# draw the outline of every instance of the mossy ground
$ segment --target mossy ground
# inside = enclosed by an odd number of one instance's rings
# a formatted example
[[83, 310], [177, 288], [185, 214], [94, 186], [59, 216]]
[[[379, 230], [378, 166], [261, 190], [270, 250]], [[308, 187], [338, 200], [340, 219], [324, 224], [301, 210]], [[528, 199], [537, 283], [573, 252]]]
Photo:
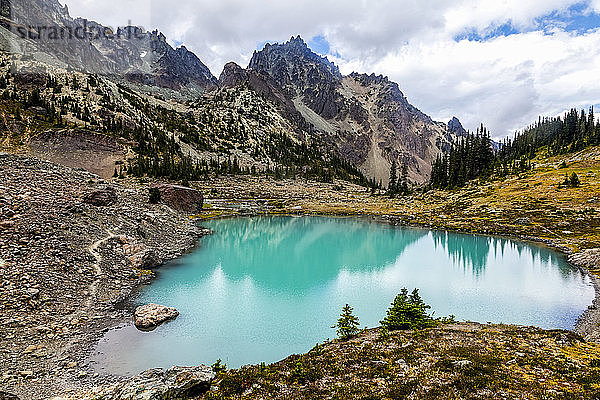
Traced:
[[565, 331], [545, 331], [537, 328], [467, 323], [458, 323], [417, 331], [397, 331], [384, 336], [379, 329], [368, 330], [348, 341], [335, 341], [316, 346], [306, 354], [293, 356], [274, 364], [249, 366], [219, 374], [212, 390], [203, 399], [406, 399], [587, 399], [600, 398], [600, 345], [587, 343], [575, 334]]

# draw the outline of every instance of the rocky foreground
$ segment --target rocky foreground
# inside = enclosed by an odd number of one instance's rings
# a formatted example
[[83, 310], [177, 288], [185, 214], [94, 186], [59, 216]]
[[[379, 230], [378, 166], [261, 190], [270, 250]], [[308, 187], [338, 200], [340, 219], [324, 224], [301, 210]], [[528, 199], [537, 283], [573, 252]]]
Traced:
[[417, 331], [400, 331], [385, 335], [378, 329], [369, 330], [349, 341], [336, 341], [317, 346], [306, 354], [292, 356], [276, 364], [251, 366], [218, 374], [213, 391], [205, 395], [204, 399], [250, 398], [255, 399], [521, 399], [600, 399], [600, 345], [585, 342], [577, 335], [567, 331], [545, 331], [538, 328], [460, 323]]
[[280, 362], [269, 365], [246, 366], [236, 370], [211, 372], [208, 367], [178, 368], [166, 371], [152, 370], [118, 385], [108, 385], [66, 396], [61, 400], [106, 399], [243, 399], [489, 399], [600, 399], [600, 345], [586, 342], [574, 333], [559, 330], [545, 331], [538, 328], [468, 323], [454, 323], [419, 331], [398, 331], [385, 334], [379, 329], [368, 330], [348, 341], [334, 341], [318, 345], [306, 354], [291, 356]]
[[119, 310], [116, 306], [142, 283], [148, 281], [152, 274], [148, 269], [179, 256], [193, 248], [203, 232], [189, 216], [163, 204], [149, 204], [147, 188], [138, 186], [129, 188], [102, 180], [97, 175], [36, 159], [0, 153], [0, 391], [12, 393], [23, 399], [35, 399], [49, 397], [70, 389], [78, 389], [100, 383], [106, 378], [96, 376], [80, 363], [90, 343], [106, 329], [131, 316], [129, 311]]

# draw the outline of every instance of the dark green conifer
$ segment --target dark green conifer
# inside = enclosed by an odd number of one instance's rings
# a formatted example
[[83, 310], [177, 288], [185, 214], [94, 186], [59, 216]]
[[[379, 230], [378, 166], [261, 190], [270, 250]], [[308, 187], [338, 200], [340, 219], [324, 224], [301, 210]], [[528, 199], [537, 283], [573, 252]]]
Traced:
[[359, 330], [359, 318], [353, 315], [353, 308], [347, 303], [343, 308], [339, 318], [337, 324], [331, 327], [337, 329], [337, 334], [340, 339], [346, 340], [358, 334]]

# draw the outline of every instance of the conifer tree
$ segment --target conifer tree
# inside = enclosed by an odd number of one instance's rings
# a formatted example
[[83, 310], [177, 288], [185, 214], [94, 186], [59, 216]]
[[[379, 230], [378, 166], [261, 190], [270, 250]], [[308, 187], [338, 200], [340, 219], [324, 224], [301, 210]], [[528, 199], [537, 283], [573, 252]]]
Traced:
[[331, 327], [337, 329], [337, 334], [340, 339], [346, 340], [358, 334], [359, 330], [359, 318], [353, 315], [353, 308], [347, 303], [343, 308], [339, 318], [337, 324]]
[[401, 170], [401, 174], [399, 186], [399, 189], [402, 194], [407, 194], [409, 190], [408, 187], [408, 168], [405, 162], [402, 166]]
[[380, 323], [385, 330], [391, 331], [396, 330], [421, 329], [435, 325], [435, 320], [426, 311], [431, 308], [423, 302], [419, 294], [418, 289], [414, 289], [410, 296], [407, 289], [404, 287], [391, 304], [386, 316]]
[[396, 160], [394, 159], [393, 158], [390, 170], [390, 178], [388, 188], [389, 193], [392, 195], [396, 193], [397, 189], [397, 169]]

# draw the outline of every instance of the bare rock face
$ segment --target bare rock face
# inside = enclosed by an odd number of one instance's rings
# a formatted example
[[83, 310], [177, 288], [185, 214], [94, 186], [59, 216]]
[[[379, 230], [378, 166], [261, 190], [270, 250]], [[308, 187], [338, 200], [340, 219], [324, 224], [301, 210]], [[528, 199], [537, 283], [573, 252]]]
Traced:
[[210, 367], [201, 365], [194, 367], [173, 367], [167, 370], [159, 369], [151, 369], [116, 385], [107, 385], [84, 392], [74, 394], [54, 399], [69, 400], [80, 400], [92, 398], [110, 400], [156, 400], [187, 399], [202, 395], [210, 389], [210, 385], [215, 375]]
[[146, 305], [137, 307], [134, 315], [134, 319], [136, 327], [141, 330], [151, 330], [155, 328], [159, 325], [167, 321], [175, 319], [180, 313], [174, 308], [150, 303]]
[[220, 76], [218, 82], [220, 87], [234, 87], [242, 84], [246, 82], [248, 78], [248, 72], [244, 69], [234, 62], [228, 62], [224, 67], [223, 71]]
[[448, 127], [448, 131], [455, 134], [460, 137], [465, 136], [467, 133], [460, 121], [457, 117], [453, 117], [448, 123], [447, 125]]
[[[335, 64], [311, 51], [301, 37], [294, 37], [284, 44], [267, 44], [263, 50], [254, 53], [247, 70], [247, 75], [268, 76], [293, 104], [295, 109], [310, 127], [307, 131], [316, 133], [322, 140], [327, 148], [355, 166], [366, 175], [384, 183], [388, 183], [390, 167], [393, 162], [407, 165], [410, 180], [421, 183], [429, 178], [432, 163], [441, 152], [449, 149], [457, 135], [444, 124], [435, 121], [409, 103], [397, 84], [382, 76], [353, 73], [343, 77]], [[240, 80], [244, 74], [238, 69], [231, 66], [224, 71], [226, 76], [221, 81], [230, 85]]]
[[0, 400], [19, 400], [19, 397], [13, 394], [6, 392], [0, 391]]
[[198, 190], [182, 186], [166, 184], [160, 184], [152, 186], [160, 191], [160, 200], [171, 208], [182, 211], [192, 213], [199, 213], [202, 211], [203, 203], [203, 194]]
[[292, 99], [300, 95], [301, 99], [312, 111], [326, 119], [331, 119], [336, 117], [343, 106], [343, 96], [337, 91], [341, 86], [342, 77], [337, 66], [324, 57], [318, 55], [311, 51], [301, 37], [297, 35], [284, 44], [267, 44], [264, 49], [259, 52], [255, 52], [250, 62], [248, 69], [270, 76]]

